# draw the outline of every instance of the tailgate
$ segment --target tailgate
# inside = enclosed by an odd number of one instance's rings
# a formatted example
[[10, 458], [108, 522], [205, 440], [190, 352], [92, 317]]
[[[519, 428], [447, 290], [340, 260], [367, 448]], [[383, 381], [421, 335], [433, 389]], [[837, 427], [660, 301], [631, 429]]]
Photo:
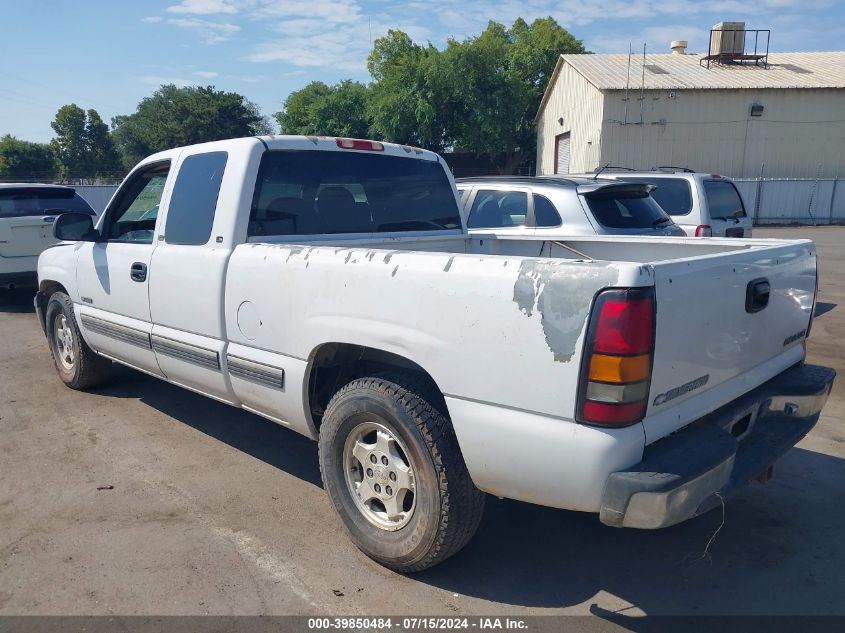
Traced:
[[[648, 443], [656, 440], [742, 395], [803, 359], [803, 342], [811, 319], [816, 283], [816, 256], [814, 244], [809, 239], [748, 250], [654, 264], [657, 311], [654, 362], [648, 408], [644, 424]], [[764, 300], [765, 284], [769, 287], [768, 302]]]

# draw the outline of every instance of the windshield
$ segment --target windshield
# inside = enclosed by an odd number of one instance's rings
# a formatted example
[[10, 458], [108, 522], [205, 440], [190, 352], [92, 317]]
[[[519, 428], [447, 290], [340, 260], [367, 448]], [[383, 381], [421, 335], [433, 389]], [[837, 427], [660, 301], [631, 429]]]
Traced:
[[24, 187], [18, 188], [0, 188], [0, 217], [16, 217], [52, 215], [68, 212], [77, 212], [95, 215], [93, 209], [72, 189]]
[[671, 219], [646, 191], [621, 190], [614, 187], [608, 187], [584, 196], [591, 211], [598, 222], [607, 228], [632, 229], [642, 229], [665, 226], [672, 223]]
[[654, 199], [669, 215], [676, 216], [689, 214], [692, 207], [692, 198], [690, 185], [686, 179], [662, 177], [658, 178], [623, 176], [624, 181], [654, 184], [657, 188], [650, 193]]
[[386, 155], [382, 153], [305, 151], [270, 151], [263, 155], [254, 197], [249, 226], [249, 235], [299, 235], [460, 229], [462, 225], [455, 194], [440, 162]]
[[725, 219], [746, 217], [744, 206], [740, 196], [733, 183], [724, 180], [720, 181], [709, 180], [704, 182], [704, 190], [711, 219]]

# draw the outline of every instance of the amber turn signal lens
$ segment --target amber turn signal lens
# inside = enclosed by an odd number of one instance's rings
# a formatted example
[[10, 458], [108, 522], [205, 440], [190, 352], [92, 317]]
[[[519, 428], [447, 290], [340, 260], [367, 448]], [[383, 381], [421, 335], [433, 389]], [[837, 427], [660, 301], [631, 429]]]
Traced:
[[610, 383], [628, 383], [646, 380], [650, 373], [650, 355], [646, 354], [635, 356], [614, 356], [599, 354], [593, 354], [591, 359], [589, 373], [589, 380]]

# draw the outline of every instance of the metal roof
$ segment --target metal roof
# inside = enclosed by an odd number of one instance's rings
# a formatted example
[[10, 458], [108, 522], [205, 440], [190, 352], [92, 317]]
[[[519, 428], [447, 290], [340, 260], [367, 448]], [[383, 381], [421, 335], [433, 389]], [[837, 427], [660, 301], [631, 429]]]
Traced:
[[[845, 52], [800, 52], [796, 53], [769, 53], [767, 67], [744, 64], [725, 65], [711, 64], [709, 69], [700, 65], [701, 55], [646, 54], [644, 88], [648, 90], [657, 89], [778, 89], [845, 88]], [[568, 63], [599, 90], [625, 90], [628, 73], [628, 54], [563, 54], [557, 64]], [[640, 89], [643, 77], [643, 56], [635, 54], [631, 56], [629, 88]]]

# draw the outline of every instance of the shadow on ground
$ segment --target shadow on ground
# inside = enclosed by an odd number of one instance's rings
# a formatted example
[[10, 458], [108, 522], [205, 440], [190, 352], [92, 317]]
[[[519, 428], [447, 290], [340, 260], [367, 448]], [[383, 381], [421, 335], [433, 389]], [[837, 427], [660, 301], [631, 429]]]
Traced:
[[122, 398], [134, 398], [191, 427], [226, 444], [314, 485], [322, 487], [318, 464], [316, 443], [267, 419], [216, 401], [139, 372], [114, 364], [112, 376], [108, 383], [95, 391], [101, 395]]
[[4, 288], [0, 288], [0, 313], [19, 313], [34, 312], [33, 300], [36, 288], [19, 289], [9, 290]]
[[816, 317], [823, 315], [831, 311], [837, 307], [837, 304], [833, 303], [823, 302], [817, 302], [814, 315]]
[[[686, 523], [656, 532], [603, 527], [594, 515], [563, 511], [489, 497], [485, 517], [475, 538], [464, 551], [434, 569], [412, 576], [413, 580], [466, 596], [525, 607], [555, 608], [580, 604], [606, 592], [649, 614], [845, 613], [845, 599], [838, 588], [845, 584], [845, 552], [841, 532], [845, 484], [845, 460], [802, 449], [793, 449], [777, 464], [774, 481], [765, 486], [754, 483], [726, 504], [724, 523], [707, 553], [705, 547], [723, 520], [720, 509]], [[274, 423], [120, 366], [110, 384], [97, 391], [105, 396], [135, 398], [177, 420], [311, 484], [321, 486], [315, 443]], [[592, 611], [603, 618], [611, 615], [594, 602]]]

